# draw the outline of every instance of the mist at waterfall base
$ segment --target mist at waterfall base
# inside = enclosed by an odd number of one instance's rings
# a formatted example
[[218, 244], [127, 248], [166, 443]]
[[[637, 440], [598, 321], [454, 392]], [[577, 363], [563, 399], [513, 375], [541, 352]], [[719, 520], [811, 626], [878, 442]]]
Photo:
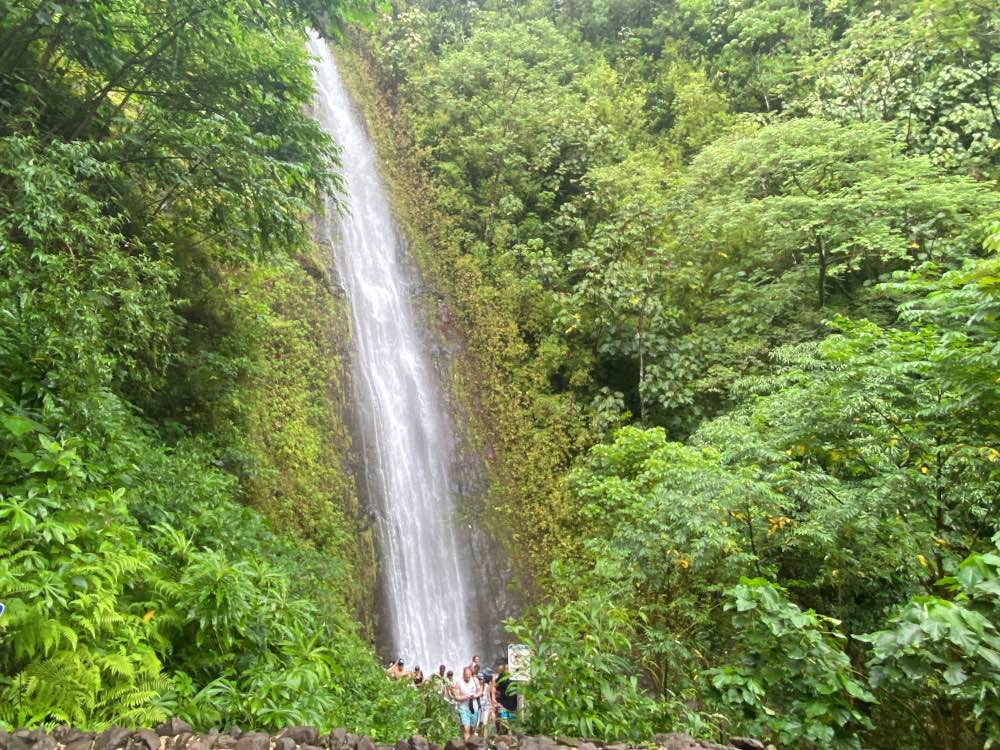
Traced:
[[346, 90], [326, 42], [312, 34], [308, 45], [316, 60], [317, 118], [341, 149], [342, 200], [347, 211], [328, 210], [321, 220], [320, 233], [334, 250], [335, 266], [352, 311], [354, 409], [365, 493], [378, 521], [385, 631], [390, 641], [387, 653], [405, 658], [409, 667], [419, 663], [428, 675], [440, 662], [458, 668], [488, 645], [488, 613], [479, 612], [477, 590], [482, 573], [468, 526], [458, 523], [456, 511], [456, 483], [451, 464], [455, 449], [453, 432], [431, 361], [429, 341], [410, 296], [417, 281], [380, 175], [375, 150]]

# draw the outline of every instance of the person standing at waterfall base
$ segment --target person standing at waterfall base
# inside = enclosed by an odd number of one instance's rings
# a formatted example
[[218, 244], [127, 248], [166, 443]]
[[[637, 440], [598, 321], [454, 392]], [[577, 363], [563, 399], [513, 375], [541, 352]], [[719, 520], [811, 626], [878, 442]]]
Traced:
[[495, 709], [496, 705], [495, 686], [492, 674], [485, 673], [482, 678], [482, 695], [480, 699], [479, 712], [478, 731], [483, 738], [488, 738], [491, 730], [495, 721]]
[[472, 736], [473, 731], [477, 728], [479, 719], [478, 702], [482, 694], [482, 690], [478, 682], [472, 675], [472, 670], [468, 667], [464, 667], [461, 679], [455, 681], [452, 687], [452, 694], [457, 704], [459, 716], [463, 729], [465, 741]]
[[387, 675], [390, 679], [397, 679], [411, 675], [405, 668], [405, 664], [403, 658], [398, 658], [397, 660], [389, 665], [385, 671]]

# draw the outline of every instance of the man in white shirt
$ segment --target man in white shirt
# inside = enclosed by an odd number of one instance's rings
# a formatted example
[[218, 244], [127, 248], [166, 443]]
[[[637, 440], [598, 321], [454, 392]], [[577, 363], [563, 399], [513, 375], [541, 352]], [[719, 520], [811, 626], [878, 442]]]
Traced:
[[480, 684], [472, 675], [472, 670], [468, 667], [464, 667], [461, 679], [455, 681], [452, 686], [452, 695], [456, 702], [463, 729], [465, 741], [470, 738], [474, 729], [478, 724], [478, 717], [479, 699], [482, 694], [482, 688]]

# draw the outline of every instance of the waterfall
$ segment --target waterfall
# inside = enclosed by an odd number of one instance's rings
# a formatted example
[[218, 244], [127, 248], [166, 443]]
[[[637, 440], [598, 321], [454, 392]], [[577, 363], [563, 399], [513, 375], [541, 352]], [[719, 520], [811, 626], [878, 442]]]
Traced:
[[335, 265], [351, 307], [353, 324], [355, 405], [368, 501], [377, 515], [385, 608], [394, 654], [405, 657], [408, 669], [418, 663], [428, 676], [441, 662], [459, 670], [482, 643], [476, 628], [476, 581], [482, 578], [476, 567], [470, 530], [456, 523], [455, 483], [451, 467], [454, 450], [452, 429], [432, 366], [427, 336], [411, 300], [416, 281], [379, 170], [375, 150], [342, 82], [327, 43], [313, 35], [308, 45], [316, 58], [317, 117], [341, 149], [344, 213], [327, 212], [320, 229], [334, 249]]

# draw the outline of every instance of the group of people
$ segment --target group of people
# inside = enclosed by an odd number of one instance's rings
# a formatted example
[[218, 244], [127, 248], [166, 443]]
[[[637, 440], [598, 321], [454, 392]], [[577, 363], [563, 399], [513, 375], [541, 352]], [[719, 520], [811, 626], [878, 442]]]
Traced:
[[427, 679], [418, 665], [411, 671], [407, 670], [404, 659], [400, 658], [390, 664], [385, 673], [392, 679], [409, 678], [415, 686], [431, 686], [447, 702], [455, 707], [466, 740], [475, 733], [487, 738], [492, 731], [502, 732], [513, 717], [517, 707], [517, 699], [508, 673], [506, 660], [498, 660], [494, 670], [481, 668], [479, 655], [474, 655], [470, 663], [463, 667], [461, 676], [457, 678], [443, 663], [434, 675]]

